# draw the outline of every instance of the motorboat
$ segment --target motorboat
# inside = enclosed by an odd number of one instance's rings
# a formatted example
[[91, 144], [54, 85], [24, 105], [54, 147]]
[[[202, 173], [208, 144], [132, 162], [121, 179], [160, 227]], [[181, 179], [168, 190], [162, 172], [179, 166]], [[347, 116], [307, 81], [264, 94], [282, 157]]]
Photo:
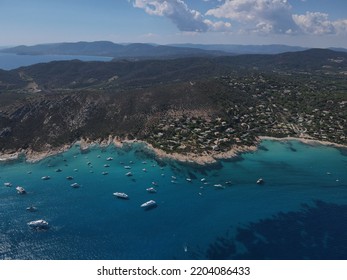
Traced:
[[265, 183], [263, 179], [261, 178], [259, 178], [256, 183], [259, 184], [264, 184]]
[[226, 188], [221, 184], [214, 184], [215, 189], [216, 188], [223, 189]]
[[62, 169], [59, 168], [54, 171], [56, 172], [62, 172]]
[[25, 194], [26, 192], [26, 190], [22, 187], [21, 186], [17, 186], [16, 189], [18, 194]]
[[105, 166], [106, 168], [111, 166], [108, 164], [104, 164], [104, 168]]
[[154, 186], [158, 186], [158, 183], [153, 181], [152, 184]]
[[152, 193], [156, 193], [157, 192], [155, 188], [151, 187], [150, 187], [146, 189], [147, 192]]
[[132, 173], [130, 172], [128, 172], [124, 175], [128, 176], [132, 176]]
[[186, 178], [186, 181], [191, 182], [192, 182], [192, 179], [190, 178]]
[[124, 166], [125, 169], [131, 169], [131, 167], [129, 166]]
[[81, 186], [77, 183], [72, 183], [70, 186], [74, 188], [78, 188]]
[[13, 184], [9, 182], [5, 182], [4, 185], [6, 187], [11, 187], [12, 185]]
[[67, 176], [66, 179], [69, 180], [73, 180], [73, 177], [71, 176]]
[[30, 212], [34, 212], [38, 209], [37, 208], [33, 206], [30, 206], [25, 209]]
[[44, 176], [40, 178], [43, 180], [49, 180], [50, 178], [50, 176]]
[[27, 225], [33, 228], [39, 229], [42, 228], [40, 229], [47, 228], [48, 226], [48, 222], [44, 220], [40, 219], [41, 220], [30, 221], [32, 222], [27, 223]]
[[125, 193], [120, 192], [116, 192], [112, 194], [118, 198], [124, 199], [128, 199], [130, 197]]
[[157, 205], [155, 201], [154, 200], [150, 200], [146, 202], [142, 204], [141, 203], [141, 208], [150, 209], [148, 208], [156, 207]]
[[110, 161], [114, 160], [113, 159], [112, 157], [109, 157], [105, 160]]
[[108, 175], [108, 172], [104, 171], [103, 170], [102, 175]]

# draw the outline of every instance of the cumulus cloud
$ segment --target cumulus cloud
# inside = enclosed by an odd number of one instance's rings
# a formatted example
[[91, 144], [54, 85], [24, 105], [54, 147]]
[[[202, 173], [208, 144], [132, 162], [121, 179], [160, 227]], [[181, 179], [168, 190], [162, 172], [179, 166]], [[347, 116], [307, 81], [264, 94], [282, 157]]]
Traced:
[[293, 15], [293, 19], [297, 25], [301, 28], [302, 31], [308, 34], [322, 35], [327, 34], [332, 34], [347, 33], [347, 20], [341, 20], [333, 21], [329, 20], [329, 16], [325, 13], [315, 12], [307, 12], [303, 15]]
[[264, 34], [285, 34], [289, 35], [302, 34], [312, 34], [316, 35], [333, 34], [347, 34], [347, 19], [337, 20], [333, 21], [329, 19], [329, 14], [318, 12], [309, 12], [301, 15], [297, 14], [293, 14], [289, 0], [204, 0], [202, 1], [214, 3], [219, 2], [219, 6], [209, 10], [204, 14], [188, 7], [184, 0], [127, 0], [133, 3], [134, 7], [142, 9], [149, 15], [166, 17], [172, 21], [181, 32], [231, 32], [233, 26], [231, 22], [237, 23], [240, 33], [250, 32]]
[[182, 0], [140, 0], [136, 0], [132, 2], [134, 7], [143, 9], [148, 15], [164, 16], [170, 19], [177, 27], [180, 31], [191, 32], [223, 31], [230, 30], [231, 24], [227, 22], [219, 21], [215, 22], [204, 18], [204, 16], [198, 11], [189, 8], [186, 3]]
[[206, 15], [213, 16], [217, 18], [225, 18], [235, 20], [247, 26], [251, 30], [266, 33], [296, 33], [298, 28], [292, 17], [291, 11], [292, 7], [287, 0], [226, 0], [223, 5], [207, 11]]
[[230, 31], [232, 26], [231, 23], [227, 22], [219, 21], [214, 22], [210, 20], [207, 19], [203, 21], [209, 26], [209, 30], [211, 31], [222, 32], [226, 32]]

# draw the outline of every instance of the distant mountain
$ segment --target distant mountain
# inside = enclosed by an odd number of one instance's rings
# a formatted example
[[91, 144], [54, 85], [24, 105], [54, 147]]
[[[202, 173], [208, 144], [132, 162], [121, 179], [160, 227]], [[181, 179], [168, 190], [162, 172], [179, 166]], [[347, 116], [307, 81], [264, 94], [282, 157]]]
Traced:
[[[44, 44], [29, 46], [24, 45], [8, 48], [0, 48], [0, 52], [7, 53], [12, 53], [24, 55], [76, 55], [99, 56], [112, 57], [116, 59], [162, 59], [188, 57], [202, 57], [225, 56], [244, 54], [279, 54], [289, 52], [295, 52], [307, 50], [308, 48], [275, 44], [271, 45], [242, 45], [220, 44], [181, 44], [163, 45], [136, 43], [124, 44], [117, 44], [107, 41], [97, 41], [93, 42], [84, 42], [66, 43]], [[339, 48], [330, 48], [331, 50], [347, 52], [347, 49]]]
[[331, 47], [333, 48], [329, 48], [330, 50], [342, 52], [347, 52], [347, 49], [345, 48], [335, 48]]
[[95, 42], [86, 42], [66, 43], [44, 44], [29, 46], [21, 45], [16, 47], [3, 49], [1, 52], [6, 53], [12, 53], [24, 55], [78, 55], [101, 56], [113, 57], [119, 59], [137, 59], [160, 58], [174, 58], [183, 57], [206, 56], [213, 56], [228, 55], [228, 53], [222, 51], [206, 50], [196, 48], [192, 48], [168, 46], [138, 43], [128, 44], [117, 44], [106, 41], [97, 41]]
[[[245, 45], [223, 44], [214, 44], [210, 45], [198, 44], [173, 44], [169, 46], [189, 48], [197, 48], [207, 50], [221, 51], [235, 55], [240, 54], [279, 54], [287, 52], [296, 52], [301, 51], [308, 50], [311, 48], [306, 48], [298, 46], [292, 46], [276, 44], [268, 45]], [[347, 49], [343, 48], [326, 48], [331, 50], [343, 52], [347, 52]]]
[[189, 48], [197, 48], [207, 50], [221, 51], [234, 54], [277, 54], [287, 52], [294, 52], [301, 51], [309, 49], [297, 46], [279, 45], [275, 44], [271, 45], [251, 45], [217, 44], [208, 45], [200, 44], [174, 44], [170, 46]]

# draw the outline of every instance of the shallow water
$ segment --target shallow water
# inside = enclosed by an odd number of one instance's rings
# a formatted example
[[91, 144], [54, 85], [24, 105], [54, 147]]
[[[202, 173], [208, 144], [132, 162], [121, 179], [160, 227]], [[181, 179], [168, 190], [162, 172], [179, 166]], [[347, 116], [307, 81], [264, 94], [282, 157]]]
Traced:
[[[139, 145], [121, 149], [113, 147], [103, 148], [94, 148], [82, 153], [77, 145], [64, 153], [33, 164], [22, 161], [0, 164], [0, 259], [204, 259], [217, 258], [280, 259], [325, 258], [317, 253], [317, 245], [322, 246], [321, 251], [330, 250], [326, 258], [347, 258], [347, 251], [343, 254], [337, 250], [347, 245], [344, 238], [339, 239], [335, 236], [346, 231], [347, 213], [344, 208], [347, 203], [347, 158], [345, 152], [331, 147], [306, 145], [295, 141], [285, 142], [263, 141], [259, 150], [253, 153], [244, 153], [234, 160], [222, 161], [217, 165], [202, 167], [181, 164], [173, 161], [157, 161]], [[43, 218], [51, 224], [48, 230], [36, 231], [29, 228], [27, 222]], [[159, 207], [146, 211], [139, 206], [150, 199], [154, 199]], [[115, 191], [129, 194], [129, 200], [118, 199], [112, 195]], [[18, 184], [27, 190], [27, 195], [18, 195], [14, 189]], [[157, 193], [151, 194], [145, 190], [156, 182]], [[317, 217], [322, 210], [328, 216], [323, 224]], [[125, 165], [130, 166], [133, 176], [127, 178]], [[31, 205], [37, 207], [37, 212], [28, 212], [25, 208]], [[315, 244], [307, 244], [312, 238], [324, 240]], [[256, 180], [261, 177], [265, 180], [265, 185], [257, 185]], [[3, 182], [11, 182], [13, 187], [4, 187]], [[76, 182], [81, 188], [73, 188], [69, 185]], [[51, 180], [41, 180], [41, 176], [50, 176]], [[334, 242], [340, 242], [335, 251], [333, 247]], [[225, 188], [215, 188], [214, 184], [220, 184]], [[68, 181], [66, 176], [73, 176], [74, 180]], [[107, 157], [113, 157], [113, 161], [107, 161]], [[193, 178], [191, 183], [185, 178]], [[334, 238], [328, 236], [334, 232]], [[292, 244], [301, 244], [298, 248]]]

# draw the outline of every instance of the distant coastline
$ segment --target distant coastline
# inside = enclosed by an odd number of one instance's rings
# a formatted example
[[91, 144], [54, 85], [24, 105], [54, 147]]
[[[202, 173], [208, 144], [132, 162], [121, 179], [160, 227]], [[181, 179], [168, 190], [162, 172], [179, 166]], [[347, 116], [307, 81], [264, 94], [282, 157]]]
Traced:
[[0, 154], [0, 162], [4, 162], [17, 160], [22, 156], [24, 156], [26, 162], [33, 163], [38, 162], [48, 157], [63, 153], [69, 150], [74, 145], [79, 145], [81, 150], [86, 150], [94, 146], [105, 147], [112, 145], [119, 148], [123, 148], [126, 145], [132, 145], [136, 143], [143, 143], [146, 148], [153, 153], [160, 159], [170, 159], [181, 162], [192, 163], [203, 165], [213, 164], [222, 159], [229, 159], [237, 156], [242, 153], [253, 152], [257, 151], [259, 145], [262, 140], [267, 140], [284, 142], [291, 141], [298, 141], [310, 145], [315, 145], [330, 146], [336, 148], [347, 148], [347, 146], [345, 145], [324, 141], [306, 138], [290, 137], [279, 138], [267, 136], [259, 136], [258, 139], [257, 145], [250, 146], [234, 145], [232, 148], [225, 152], [218, 152], [214, 151], [207, 153], [199, 154], [187, 153], [189, 154], [168, 153], [163, 150], [154, 147], [151, 144], [144, 141], [135, 139], [136, 140], [121, 139], [118, 137], [109, 136], [107, 139], [92, 141], [88, 139], [82, 139], [70, 144], [65, 145], [57, 148], [47, 148], [47, 150], [38, 152], [31, 149], [21, 150], [8, 154]]

